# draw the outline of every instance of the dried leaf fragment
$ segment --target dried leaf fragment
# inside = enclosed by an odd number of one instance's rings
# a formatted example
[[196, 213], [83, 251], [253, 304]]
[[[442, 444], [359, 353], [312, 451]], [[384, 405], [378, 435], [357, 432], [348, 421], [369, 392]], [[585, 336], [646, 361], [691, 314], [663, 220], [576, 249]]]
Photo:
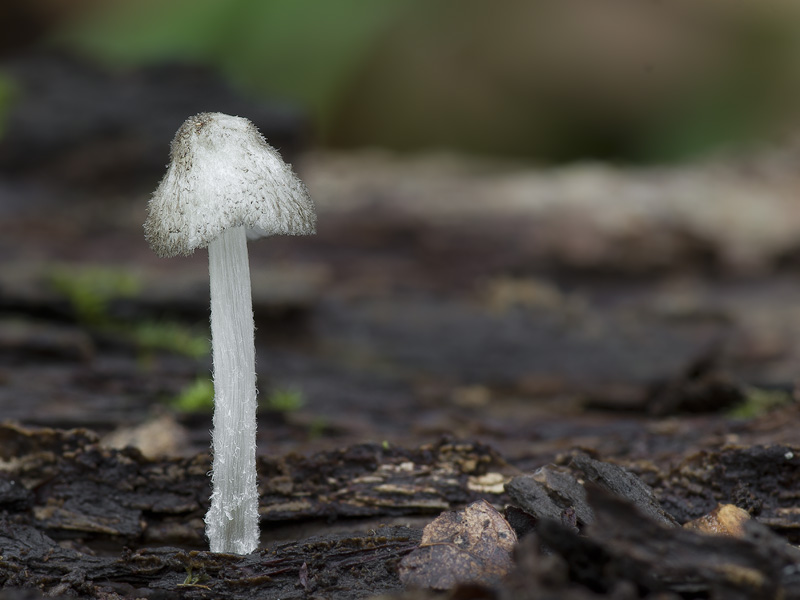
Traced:
[[500, 513], [484, 500], [479, 500], [460, 511], [443, 513], [424, 528], [420, 546], [402, 560], [399, 568], [401, 581], [406, 585], [440, 590], [449, 589], [459, 583], [493, 583], [508, 573], [512, 566], [511, 554], [517, 540], [514, 531]]

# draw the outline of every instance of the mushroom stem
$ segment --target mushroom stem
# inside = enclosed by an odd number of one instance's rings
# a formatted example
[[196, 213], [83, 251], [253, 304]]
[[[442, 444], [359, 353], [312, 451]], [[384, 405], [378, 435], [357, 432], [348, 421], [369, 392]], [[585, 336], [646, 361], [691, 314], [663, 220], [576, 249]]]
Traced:
[[208, 244], [210, 279], [212, 351], [213, 357], [215, 394], [213, 424], [213, 455], [211, 505], [205, 519], [211, 552], [246, 554], [253, 552], [259, 544], [258, 505], [255, 458], [256, 450], [256, 386], [253, 313], [245, 226], [238, 226], [226, 230]]

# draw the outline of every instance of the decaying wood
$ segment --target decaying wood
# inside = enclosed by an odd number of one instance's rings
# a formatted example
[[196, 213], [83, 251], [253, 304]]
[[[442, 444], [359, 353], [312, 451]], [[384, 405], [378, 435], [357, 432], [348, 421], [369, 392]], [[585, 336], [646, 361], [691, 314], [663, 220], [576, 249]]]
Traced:
[[[116, 450], [101, 447], [97, 436], [85, 430], [30, 430], [10, 425], [0, 426], [0, 447], [5, 491], [0, 506], [29, 516], [31, 524], [55, 536], [84, 536], [109, 539], [118, 544], [177, 544], [204, 547], [203, 518], [208, 505], [210, 457], [202, 454], [188, 459], [148, 460], [134, 449]], [[258, 461], [261, 521], [269, 524], [318, 519], [375, 518], [408, 515], [432, 515], [484, 497], [501, 499], [503, 472], [511, 469], [489, 447], [468, 443], [461, 444], [444, 442], [411, 450], [377, 444], [353, 446], [343, 450], [319, 453], [313, 456], [260, 457]]]
[[[95, 434], [85, 430], [33, 430], [7, 424], [0, 427], [0, 582], [3, 600], [34, 597], [135, 598], [266, 598], [313, 597], [318, 592], [348, 599], [401, 593], [400, 562], [413, 551], [443, 545], [462, 554], [466, 584], [451, 569], [452, 579], [433, 578], [451, 597], [498, 598], [691, 598], [800, 598], [800, 553], [775, 531], [793, 532], [793, 512], [784, 509], [793, 502], [794, 448], [729, 447], [692, 456], [670, 472], [650, 471], [647, 478], [661, 483], [655, 492], [631, 470], [578, 453], [532, 473], [510, 478], [513, 471], [498, 454], [477, 443], [442, 442], [409, 450], [380, 444], [359, 445], [306, 457], [293, 455], [259, 460], [262, 523], [311, 522], [357, 518], [428, 517], [483, 499], [498, 505], [510, 503], [505, 513], [512, 528], [484, 501], [488, 517], [472, 519], [484, 555], [492, 556], [492, 532], [521, 537], [512, 561], [497, 571], [495, 563], [475, 559], [479, 554], [456, 529], [470, 520], [451, 512], [444, 516], [449, 538], [424, 537], [420, 528], [380, 525], [363, 532], [329, 533], [290, 542], [270, 542], [246, 558], [190, 549], [203, 547], [201, 518], [208, 498], [208, 455], [179, 459], [145, 459], [138, 451], [105, 449]], [[696, 499], [708, 504], [725, 496], [753, 515], [735, 536], [712, 536], [679, 527]], [[430, 556], [409, 563], [427, 569], [446, 556]], [[402, 591], [402, 598], [426, 598], [427, 591]], [[410, 585], [431, 585], [426, 578], [405, 578]], [[746, 476], [747, 494], [733, 482]], [[438, 573], [447, 573], [445, 559]], [[684, 507], [671, 513], [666, 507]]]
[[688, 457], [668, 473], [656, 487], [656, 491], [665, 510], [682, 522], [697, 518], [709, 512], [719, 503], [732, 503], [756, 516], [760, 522], [785, 535], [796, 544], [800, 538], [800, 452], [797, 447], [781, 445], [765, 446], [731, 446], [718, 449], [703, 450]]
[[12, 588], [33, 588], [45, 592], [48, 597], [125, 598], [157, 597], [162, 598], [225, 599], [302, 597], [319, 589], [336, 592], [340, 598], [356, 598], [365, 596], [365, 586], [371, 585], [375, 592], [392, 591], [401, 587], [393, 565], [419, 542], [419, 532], [405, 527], [386, 527], [359, 535], [330, 535], [323, 538], [311, 538], [295, 544], [274, 544], [245, 557], [186, 550], [170, 547], [122, 551], [115, 557], [99, 557], [62, 546], [33, 527], [0, 518], [0, 543], [3, 549], [0, 559], [0, 583], [10, 589], [2, 598], [26, 597], [22, 591], [16, 596]]

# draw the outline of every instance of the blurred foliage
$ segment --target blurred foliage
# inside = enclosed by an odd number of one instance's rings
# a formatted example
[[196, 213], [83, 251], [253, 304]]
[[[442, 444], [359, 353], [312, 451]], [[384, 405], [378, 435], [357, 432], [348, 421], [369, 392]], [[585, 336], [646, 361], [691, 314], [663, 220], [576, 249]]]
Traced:
[[328, 431], [329, 425], [328, 420], [322, 416], [317, 416], [312, 421], [308, 429], [308, 440], [317, 440], [323, 438]]
[[17, 89], [12, 79], [4, 74], [0, 73], [0, 138], [3, 137], [9, 116], [9, 114], [17, 97], [18, 93]]
[[745, 398], [743, 402], [728, 411], [728, 416], [735, 418], [746, 419], [750, 419], [758, 417], [778, 408], [790, 404], [793, 400], [792, 394], [786, 391], [780, 390], [771, 390], [749, 386], [745, 390]]
[[115, 65], [182, 59], [215, 65], [246, 90], [299, 103], [314, 115], [323, 143], [341, 147], [377, 145], [400, 149], [447, 148], [479, 153], [508, 154], [559, 160], [587, 157], [659, 160], [685, 157], [730, 142], [766, 136], [800, 119], [800, 2], [784, 0], [745, 3], [714, 1], [571, 0], [563, 3], [550, 0], [386, 0], [380, 1], [244, 0], [139, 0], [108, 4], [62, 31], [56, 39]]
[[[214, 388], [213, 381], [208, 378], [198, 378], [191, 384], [184, 388], [176, 398], [170, 403], [173, 408], [185, 412], [203, 412], [212, 410], [214, 405]], [[275, 389], [269, 393], [261, 403], [261, 408], [277, 412], [288, 413], [299, 411], [305, 404], [305, 399], [300, 391], [292, 389]], [[309, 429], [325, 428], [324, 420], [320, 417], [313, 422]]]
[[294, 412], [302, 408], [305, 404], [305, 400], [301, 391], [294, 389], [275, 389], [268, 394], [264, 403], [263, 407], [270, 410], [278, 412]]
[[58, 266], [51, 269], [46, 276], [53, 289], [68, 301], [78, 321], [85, 326], [99, 332], [120, 336], [145, 351], [163, 350], [196, 358], [207, 356], [211, 352], [207, 329], [202, 334], [183, 324], [170, 321], [140, 321], [130, 322], [117, 319], [110, 313], [110, 305], [113, 301], [138, 296], [141, 287], [138, 278], [131, 274], [120, 270], [94, 266], [84, 267]]
[[48, 278], [53, 288], [69, 301], [79, 321], [90, 326], [107, 326], [111, 320], [108, 308], [110, 301], [121, 298], [131, 298], [139, 292], [139, 282], [134, 276], [118, 270], [99, 267], [84, 267], [80, 268], [64, 267], [55, 267], [50, 272]]
[[198, 378], [191, 384], [184, 388], [176, 398], [171, 403], [172, 407], [182, 412], [192, 413], [203, 412], [212, 412], [214, 404], [214, 391], [213, 382], [207, 378]]
[[148, 350], [163, 350], [195, 358], [201, 358], [210, 355], [210, 344], [207, 331], [200, 333], [185, 325], [172, 321], [145, 321], [135, 323], [129, 331], [132, 338], [140, 348]]
[[60, 32], [57, 39], [112, 64], [129, 65], [174, 60], [196, 61], [217, 66], [245, 89], [296, 102], [308, 108], [323, 127], [330, 122], [341, 95], [354, 69], [373, 45], [383, 29], [400, 9], [414, 3], [410, 0], [384, 0], [380, 2], [365, 2], [361, 0], [336, 0], [330, 3], [311, 0], [274, 1], [268, 0], [170, 0], [144, 0], [107, 6]]

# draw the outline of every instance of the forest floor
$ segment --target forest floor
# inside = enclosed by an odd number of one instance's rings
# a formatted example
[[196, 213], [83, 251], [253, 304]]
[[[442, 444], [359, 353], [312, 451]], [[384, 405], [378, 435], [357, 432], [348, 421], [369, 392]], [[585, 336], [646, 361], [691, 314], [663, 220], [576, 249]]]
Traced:
[[[301, 598], [428, 597], [431, 587], [457, 598], [800, 598], [800, 456], [797, 366], [800, 362], [800, 177], [793, 143], [666, 167], [631, 168], [594, 164], [547, 168], [442, 155], [406, 157], [377, 152], [292, 151], [291, 158], [318, 206], [319, 234], [305, 238], [273, 238], [250, 243], [260, 397], [258, 443], [262, 545], [248, 558], [206, 553], [202, 519], [208, 504], [210, 435], [207, 265], [204, 251], [190, 258], [158, 259], [141, 235], [147, 200], [161, 173], [141, 152], [158, 145], [132, 126], [110, 138], [91, 128], [54, 141], [12, 128], [0, 149], [0, 526], [0, 598], [72, 597], [101, 598]], [[724, 538], [679, 526], [697, 519], [724, 520], [718, 506], [736, 505], [750, 518]], [[436, 538], [434, 518], [466, 507], [456, 529], [479, 513], [483, 535]], [[40, 146], [14, 145], [15, 140], [39, 139]], [[156, 161], [166, 162], [168, 137]]]

